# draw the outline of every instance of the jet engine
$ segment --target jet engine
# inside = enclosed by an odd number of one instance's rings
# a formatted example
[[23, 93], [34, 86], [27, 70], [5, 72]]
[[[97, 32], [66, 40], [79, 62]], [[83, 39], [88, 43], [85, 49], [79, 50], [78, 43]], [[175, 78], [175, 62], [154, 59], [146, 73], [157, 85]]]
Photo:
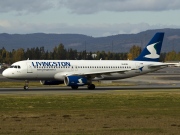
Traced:
[[65, 83], [63, 81], [49, 80], [40, 80], [40, 83], [43, 85], [57, 85]]
[[66, 76], [64, 80], [65, 85], [68, 86], [82, 86], [87, 84], [88, 82], [87, 78], [82, 76]]

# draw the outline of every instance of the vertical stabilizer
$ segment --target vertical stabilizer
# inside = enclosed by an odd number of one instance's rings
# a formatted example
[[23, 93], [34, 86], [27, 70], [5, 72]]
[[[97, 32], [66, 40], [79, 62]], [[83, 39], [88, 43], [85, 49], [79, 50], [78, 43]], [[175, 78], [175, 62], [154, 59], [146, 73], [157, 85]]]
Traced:
[[138, 61], [152, 61], [157, 62], [159, 61], [161, 49], [164, 36], [164, 33], [163, 32], [159, 32], [154, 35], [154, 36], [147, 45], [141, 53], [135, 60]]

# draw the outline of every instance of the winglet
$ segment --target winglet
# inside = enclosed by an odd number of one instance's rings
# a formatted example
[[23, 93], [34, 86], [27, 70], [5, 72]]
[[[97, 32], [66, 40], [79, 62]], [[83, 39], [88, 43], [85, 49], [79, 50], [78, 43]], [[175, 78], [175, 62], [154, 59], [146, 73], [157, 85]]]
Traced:
[[152, 61], [157, 62], [159, 61], [161, 49], [164, 36], [164, 33], [163, 32], [159, 32], [154, 35], [154, 36], [147, 45], [138, 57], [135, 59], [133, 60], [140, 61]]

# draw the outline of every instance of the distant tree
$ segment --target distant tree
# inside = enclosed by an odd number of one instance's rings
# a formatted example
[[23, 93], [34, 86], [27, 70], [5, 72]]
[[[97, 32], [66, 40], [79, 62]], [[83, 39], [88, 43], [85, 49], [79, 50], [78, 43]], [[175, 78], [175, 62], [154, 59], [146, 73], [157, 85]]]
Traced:
[[87, 59], [86, 56], [87, 58], [87, 53], [85, 49], [83, 52], [82, 50], [82, 57], [85, 61]]
[[100, 52], [98, 50], [97, 55], [96, 59], [98, 60], [101, 59], [105, 60], [103, 59], [105, 59], [104, 55]]
[[32, 52], [28, 47], [25, 53], [25, 59], [32, 59]]
[[119, 56], [119, 60], [127, 60], [128, 58], [127, 54], [128, 55], [127, 53], [120, 53]]
[[46, 60], [50, 59], [49, 56], [49, 54], [48, 49], [45, 53], [45, 58]]
[[53, 57], [53, 59], [58, 59], [62, 60], [66, 59], [66, 53], [67, 53], [66, 49], [65, 49], [63, 44], [58, 45], [57, 47], [55, 46], [52, 53]]
[[165, 62], [166, 54], [167, 53], [161, 53], [160, 56], [160, 60], [158, 61]]
[[48, 54], [48, 58], [49, 60], [53, 60], [54, 59], [54, 55], [53, 52], [49, 52]]
[[176, 57], [176, 61], [180, 61], [180, 52], [179, 52], [175, 55], [178, 55]]
[[78, 52], [77, 55], [77, 60], [82, 60], [83, 58], [82, 52]]
[[130, 48], [130, 50], [128, 55], [128, 59], [131, 60], [136, 58], [141, 52], [141, 47], [134, 45]]
[[87, 52], [87, 60], [93, 60], [92, 53], [93, 52], [89, 52], [88, 54]]
[[175, 51], [170, 51], [172, 52], [169, 52], [166, 54], [165, 61], [174, 61], [179, 59], [176, 59], [177, 57], [177, 55]]
[[24, 49], [20, 48], [21, 49], [16, 50], [14, 54], [14, 60], [17, 61], [24, 60], [25, 59], [24, 55], [25, 57], [24, 53]]
[[128, 60], [133, 60], [133, 54], [132, 53], [128, 53]]
[[107, 54], [107, 58], [108, 60], [112, 60], [113, 59], [113, 55], [112, 52], [109, 51]]
[[39, 52], [40, 50], [40, 59], [42, 60], [46, 59], [46, 55], [44, 47], [40, 47]]
[[77, 59], [78, 55], [77, 57], [77, 50], [73, 50], [71, 47], [69, 50], [68, 48], [66, 55], [66, 59], [70, 60], [74, 60]]
[[55, 46], [52, 53], [52, 57], [53, 59], [57, 59], [58, 57], [58, 50], [56, 46]]
[[6, 51], [6, 57], [4, 61], [6, 63], [10, 64], [11, 62], [10, 52]]
[[6, 57], [6, 50], [4, 49], [3, 48], [2, 52], [1, 56], [2, 54], [2, 59], [5, 59]]
[[37, 47], [36, 46], [34, 57], [35, 55], [35, 59], [40, 59], [40, 57], [41, 53], [39, 48]]
[[57, 55], [58, 57], [56, 58], [62, 60], [66, 59], [66, 51], [67, 53], [66, 49], [65, 49], [63, 44], [60, 44], [57, 48], [57, 52], [58, 50]]

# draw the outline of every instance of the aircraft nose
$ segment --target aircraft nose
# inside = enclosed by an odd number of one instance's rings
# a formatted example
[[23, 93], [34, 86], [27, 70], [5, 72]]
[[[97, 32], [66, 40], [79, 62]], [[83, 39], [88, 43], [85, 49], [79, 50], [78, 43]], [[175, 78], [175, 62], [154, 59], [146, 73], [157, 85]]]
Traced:
[[3, 71], [2, 74], [4, 77], [8, 77], [9, 75], [8, 71], [7, 70], [7, 69]]

